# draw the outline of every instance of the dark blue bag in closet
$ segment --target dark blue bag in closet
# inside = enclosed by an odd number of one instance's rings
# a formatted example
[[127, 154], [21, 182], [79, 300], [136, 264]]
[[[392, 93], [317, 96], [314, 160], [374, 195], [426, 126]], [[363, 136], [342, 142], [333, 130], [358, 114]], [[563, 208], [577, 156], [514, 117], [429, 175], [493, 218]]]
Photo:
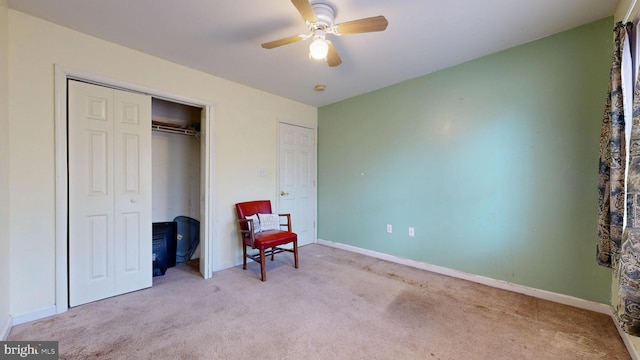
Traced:
[[172, 220], [177, 223], [177, 236], [176, 259], [176, 263], [185, 262], [191, 259], [199, 243], [199, 234], [200, 224], [198, 220], [185, 216], [177, 216]]

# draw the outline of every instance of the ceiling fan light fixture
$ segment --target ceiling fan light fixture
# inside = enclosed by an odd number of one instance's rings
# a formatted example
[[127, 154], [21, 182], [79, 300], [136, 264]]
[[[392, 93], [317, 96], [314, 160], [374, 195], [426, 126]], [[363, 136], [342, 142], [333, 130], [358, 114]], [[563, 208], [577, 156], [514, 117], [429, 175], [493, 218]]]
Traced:
[[310, 44], [309, 51], [309, 56], [314, 59], [321, 60], [326, 59], [329, 48], [328, 44], [324, 38], [320, 36], [318, 36], [314, 38], [314, 41]]
[[326, 28], [331, 28], [334, 24], [334, 20], [337, 12], [334, 6], [328, 2], [324, 1], [319, 1], [315, 2], [311, 2], [310, 4], [317, 18], [317, 22], [321, 27]]
[[335, 46], [331, 42], [324, 37], [328, 34], [336, 36], [383, 31], [387, 28], [388, 22], [382, 15], [344, 22], [335, 25], [336, 8], [327, 0], [290, 0], [304, 20], [308, 29], [308, 33], [287, 37], [277, 40], [264, 43], [261, 46], [266, 49], [271, 49], [303, 40], [313, 37], [313, 41], [309, 47], [309, 58], [312, 59], [322, 60], [327, 63], [329, 67], [335, 67], [340, 65], [342, 61]]

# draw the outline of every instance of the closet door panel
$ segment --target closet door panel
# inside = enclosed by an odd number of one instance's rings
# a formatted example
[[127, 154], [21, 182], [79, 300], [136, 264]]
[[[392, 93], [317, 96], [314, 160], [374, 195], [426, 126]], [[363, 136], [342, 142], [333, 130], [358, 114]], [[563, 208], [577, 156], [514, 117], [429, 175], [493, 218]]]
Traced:
[[115, 262], [116, 290], [117, 294], [138, 290], [152, 285], [152, 234], [151, 199], [151, 98], [145, 95], [116, 91], [114, 95], [115, 119], [115, 143], [114, 150], [116, 159], [115, 170], [115, 205], [116, 227], [119, 234], [115, 239]]
[[114, 207], [113, 196], [114, 192], [113, 175], [113, 135], [112, 90], [74, 81], [69, 81], [69, 136], [68, 145], [69, 169], [69, 303], [73, 306], [111, 296], [115, 288], [115, 278], [111, 262], [114, 255], [114, 234], [113, 229]]

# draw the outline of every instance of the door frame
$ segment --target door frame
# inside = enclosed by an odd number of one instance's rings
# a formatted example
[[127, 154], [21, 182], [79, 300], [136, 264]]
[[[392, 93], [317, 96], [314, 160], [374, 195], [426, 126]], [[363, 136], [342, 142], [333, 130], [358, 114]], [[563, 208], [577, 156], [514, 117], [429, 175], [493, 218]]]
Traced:
[[204, 166], [201, 170], [205, 174], [201, 183], [201, 195], [202, 233], [200, 237], [200, 272], [205, 279], [211, 278], [213, 266], [212, 248], [215, 228], [214, 199], [214, 162], [215, 158], [213, 142], [214, 138], [214, 105], [208, 102], [133, 84], [91, 73], [67, 68], [54, 63], [54, 120], [55, 142], [55, 230], [55, 298], [56, 314], [68, 311], [68, 181], [67, 139], [67, 80], [72, 79], [85, 81], [118, 89], [142, 93], [169, 101], [181, 103], [202, 108], [204, 123], [202, 127], [201, 141], [206, 141], [203, 148], [204, 156]]
[[277, 172], [276, 181], [277, 183], [275, 197], [278, 209], [280, 209], [280, 201], [281, 197], [280, 194], [281, 190], [280, 187], [281, 181], [280, 164], [281, 160], [280, 155], [280, 125], [284, 124], [313, 130], [314, 136], [313, 140], [314, 142], [314, 149], [312, 158], [313, 180], [313, 201], [312, 205], [313, 211], [313, 239], [311, 243], [317, 243], [318, 239], [317, 234], [317, 195], [318, 191], [317, 176], [317, 168], [318, 146], [317, 135], [318, 131], [317, 126], [311, 126], [307, 124], [282, 119], [278, 119], [277, 124], [277, 132], [276, 136], [277, 148], [277, 162], [276, 166]]

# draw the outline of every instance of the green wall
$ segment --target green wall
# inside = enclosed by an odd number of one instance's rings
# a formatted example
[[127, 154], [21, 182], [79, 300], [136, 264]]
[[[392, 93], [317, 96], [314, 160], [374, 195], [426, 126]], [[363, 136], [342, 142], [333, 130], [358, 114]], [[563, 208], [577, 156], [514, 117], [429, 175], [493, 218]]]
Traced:
[[[577, 28], [319, 109], [318, 238], [323, 239], [545, 290], [609, 304], [611, 277], [610, 270], [597, 266], [595, 259], [599, 135], [611, 57], [613, 18], [608, 18]], [[415, 237], [408, 237], [409, 226], [415, 227]], [[386, 233], [386, 224], [393, 224], [393, 234]]]

